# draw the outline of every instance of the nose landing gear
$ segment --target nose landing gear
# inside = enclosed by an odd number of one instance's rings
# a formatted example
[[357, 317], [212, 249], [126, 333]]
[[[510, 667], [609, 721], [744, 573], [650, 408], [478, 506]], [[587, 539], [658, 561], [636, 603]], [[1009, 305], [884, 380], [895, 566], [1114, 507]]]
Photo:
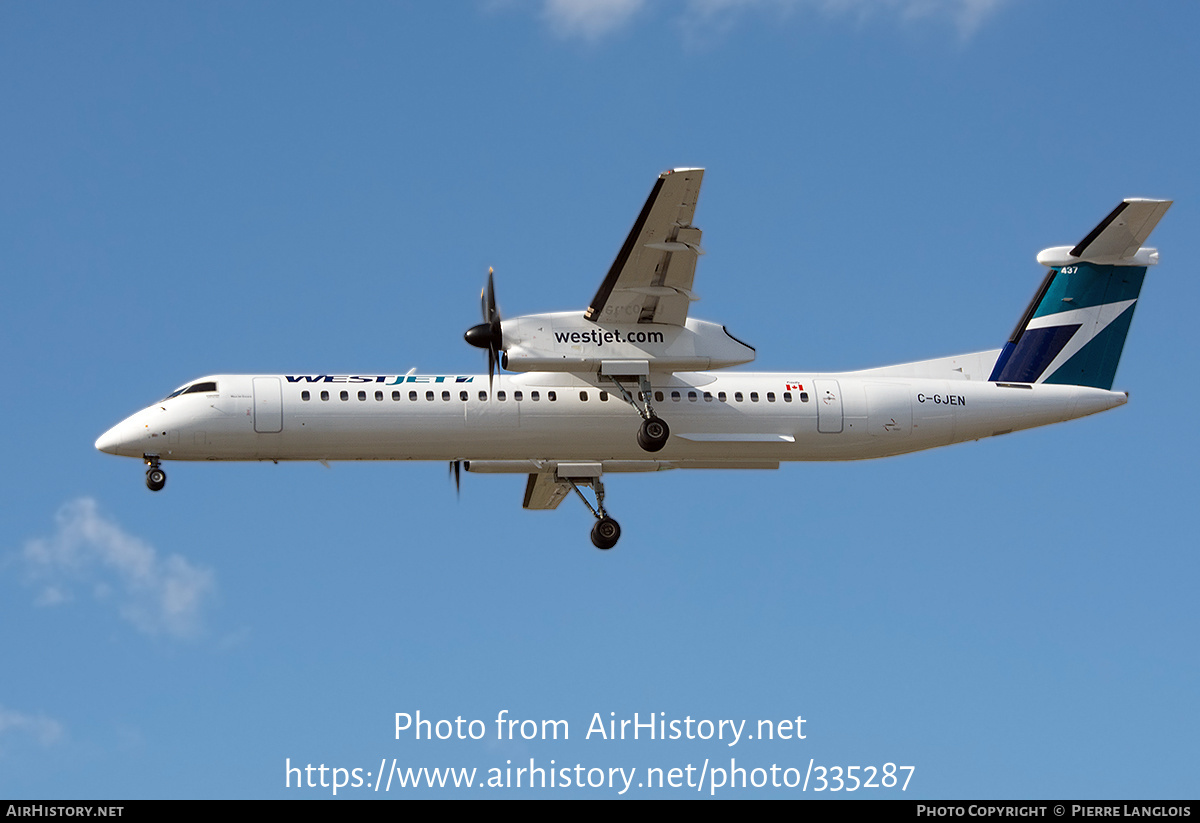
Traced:
[[160, 461], [158, 455], [144, 455], [145, 462], [149, 467], [146, 473], [146, 485], [152, 491], [157, 492], [164, 488], [166, 481], [166, 473], [160, 467]]

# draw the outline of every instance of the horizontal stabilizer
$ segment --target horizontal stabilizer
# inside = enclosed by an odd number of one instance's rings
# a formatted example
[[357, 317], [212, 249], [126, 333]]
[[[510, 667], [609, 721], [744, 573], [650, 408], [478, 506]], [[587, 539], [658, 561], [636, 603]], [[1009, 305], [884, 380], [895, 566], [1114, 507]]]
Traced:
[[1071, 254], [1076, 257], [1108, 257], [1127, 258], [1134, 255], [1173, 202], [1142, 199], [1126, 199], [1091, 233], [1072, 250]]
[[1039, 263], [1051, 267], [1087, 262], [1111, 265], [1130, 265], [1145, 266], [1157, 263], [1157, 250], [1143, 249], [1142, 245], [1174, 201], [1128, 198], [1121, 203], [1079, 243], [1073, 247], [1055, 247], [1042, 251], [1038, 256]]

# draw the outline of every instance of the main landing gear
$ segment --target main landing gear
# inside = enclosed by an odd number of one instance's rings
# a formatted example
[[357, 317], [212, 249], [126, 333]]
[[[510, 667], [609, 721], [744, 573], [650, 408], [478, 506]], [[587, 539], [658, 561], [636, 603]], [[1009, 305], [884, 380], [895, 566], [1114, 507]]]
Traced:
[[648, 452], [657, 452], [665, 446], [670, 433], [668, 424], [663, 420], [655, 416], [651, 416], [643, 421], [637, 435], [637, 442], [642, 449]]
[[614, 547], [620, 536], [620, 527], [616, 520], [608, 516], [604, 516], [598, 520], [591, 531], [591, 540], [596, 547], [603, 550], [607, 550]]
[[157, 492], [164, 488], [166, 481], [166, 473], [160, 467], [160, 461], [158, 455], [144, 455], [145, 462], [149, 467], [146, 473], [146, 485], [152, 491]]
[[[609, 516], [604, 507], [604, 489], [600, 476], [592, 478], [567, 479], [567, 481], [597, 520], [590, 533], [591, 540], [596, 548], [603, 550], [608, 550], [614, 547], [618, 541], [621, 533], [620, 527], [616, 520]], [[592, 486], [595, 491], [597, 503], [594, 507], [579, 489], [579, 485]]]
[[639, 376], [640, 390], [636, 399], [617, 377], [607, 375], [608, 379], [617, 387], [623, 399], [635, 409], [643, 419], [637, 438], [638, 445], [646, 452], [657, 452], [665, 446], [670, 435], [669, 425], [655, 414], [652, 403], [652, 393], [648, 376]]

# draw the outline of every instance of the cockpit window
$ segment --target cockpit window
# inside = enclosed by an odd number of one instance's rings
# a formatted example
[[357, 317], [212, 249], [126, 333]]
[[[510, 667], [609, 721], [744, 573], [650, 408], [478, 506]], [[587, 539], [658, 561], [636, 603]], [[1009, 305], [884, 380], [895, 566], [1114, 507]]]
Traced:
[[217, 391], [217, 386], [215, 381], [205, 381], [180, 388], [168, 395], [166, 400], [183, 394], [196, 393], [212, 393]]

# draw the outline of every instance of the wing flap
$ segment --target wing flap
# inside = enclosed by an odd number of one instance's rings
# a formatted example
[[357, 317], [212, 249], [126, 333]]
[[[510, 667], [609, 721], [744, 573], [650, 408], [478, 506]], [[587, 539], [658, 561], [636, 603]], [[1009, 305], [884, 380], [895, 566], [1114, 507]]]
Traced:
[[551, 510], [556, 508], [569, 493], [571, 489], [570, 484], [564, 481], [558, 480], [552, 472], [529, 473], [524, 498], [523, 507], [532, 510]]

